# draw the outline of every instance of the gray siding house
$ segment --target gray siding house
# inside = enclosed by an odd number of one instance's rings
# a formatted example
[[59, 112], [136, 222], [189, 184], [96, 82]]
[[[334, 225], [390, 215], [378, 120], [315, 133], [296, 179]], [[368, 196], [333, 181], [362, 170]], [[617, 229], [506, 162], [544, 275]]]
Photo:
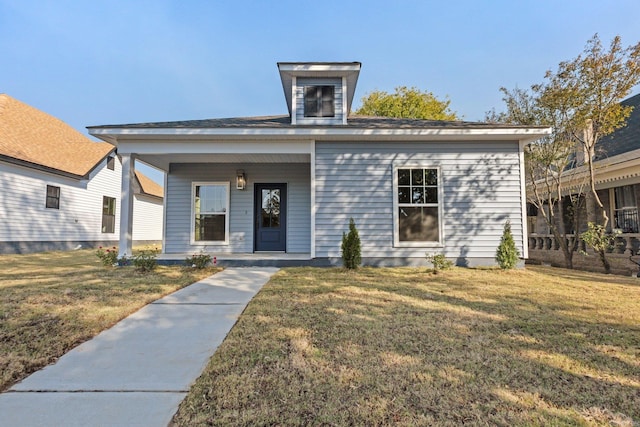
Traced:
[[339, 264], [342, 233], [348, 229], [349, 218], [354, 218], [361, 236], [363, 263], [373, 265], [399, 265], [424, 264], [425, 253], [442, 253], [460, 265], [492, 265], [505, 220], [510, 220], [519, 252], [527, 257], [526, 207], [523, 156], [524, 145], [548, 133], [548, 129], [458, 121], [454, 122], [353, 116], [349, 115], [361, 63], [284, 63], [278, 64], [288, 110], [288, 115], [276, 116], [97, 126], [88, 127], [91, 134], [117, 147], [123, 166], [120, 239], [120, 252], [131, 253], [131, 185], [136, 158], [166, 171], [163, 257], [179, 259], [185, 255], [205, 251], [221, 261], [243, 260], [248, 262], [293, 260], [318, 264]]

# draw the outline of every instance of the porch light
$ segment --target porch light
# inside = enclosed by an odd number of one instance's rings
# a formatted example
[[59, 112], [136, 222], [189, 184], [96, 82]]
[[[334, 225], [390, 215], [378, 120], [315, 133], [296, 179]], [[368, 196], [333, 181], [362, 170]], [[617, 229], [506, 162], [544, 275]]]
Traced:
[[236, 173], [236, 188], [239, 190], [244, 190], [246, 186], [246, 177], [244, 171], [245, 170], [237, 170]]

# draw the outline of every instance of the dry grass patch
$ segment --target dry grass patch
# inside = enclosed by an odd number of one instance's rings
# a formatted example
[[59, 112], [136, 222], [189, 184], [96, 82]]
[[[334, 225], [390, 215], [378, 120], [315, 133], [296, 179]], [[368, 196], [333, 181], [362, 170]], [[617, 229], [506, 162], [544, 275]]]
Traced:
[[251, 302], [181, 406], [174, 420], [177, 425], [582, 425], [632, 425], [640, 422], [640, 284], [634, 279], [531, 266], [525, 271], [455, 269], [435, 276], [424, 269], [362, 269], [352, 274], [340, 269], [297, 268], [281, 270]]
[[85, 341], [148, 303], [176, 290], [210, 275], [219, 269], [194, 270], [177, 267], [158, 267], [154, 272], [143, 274], [135, 272], [133, 267], [119, 268], [103, 267], [92, 250], [58, 252], [24, 255], [0, 255], [0, 391], [50, 363], [80, 343]]

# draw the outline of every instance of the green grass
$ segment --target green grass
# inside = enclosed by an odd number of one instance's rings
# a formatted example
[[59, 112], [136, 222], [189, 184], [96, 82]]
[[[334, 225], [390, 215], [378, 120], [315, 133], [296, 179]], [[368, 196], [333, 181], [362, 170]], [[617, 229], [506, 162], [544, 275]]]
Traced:
[[194, 270], [177, 267], [159, 267], [153, 272], [144, 274], [134, 271], [133, 267], [118, 268], [104, 267], [92, 251], [57, 252], [25, 255], [0, 255], [0, 392], [29, 374], [53, 362], [67, 351], [97, 334], [148, 303], [176, 290], [210, 275], [219, 269]]
[[535, 426], [556, 425], [631, 425], [640, 423], [640, 283], [635, 279], [540, 267], [519, 271], [453, 269], [434, 276], [425, 269], [361, 269], [354, 273], [338, 269], [297, 268], [281, 270], [253, 299], [181, 406], [173, 421], [177, 425], [471, 425]]

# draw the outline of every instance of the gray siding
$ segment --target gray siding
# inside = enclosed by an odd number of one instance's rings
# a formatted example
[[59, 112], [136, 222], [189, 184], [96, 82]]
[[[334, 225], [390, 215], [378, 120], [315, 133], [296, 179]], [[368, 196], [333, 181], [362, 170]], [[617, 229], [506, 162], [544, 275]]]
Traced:
[[[310, 253], [311, 230], [310, 223], [311, 212], [310, 197], [310, 164], [286, 163], [288, 164], [172, 164], [167, 179], [166, 200], [167, 206], [165, 253], [187, 253], [196, 252], [201, 249], [213, 253], [252, 253], [254, 236], [253, 189], [255, 183], [286, 183], [288, 195], [287, 204], [287, 253]], [[230, 231], [229, 245], [190, 245], [191, 221], [191, 188], [194, 181], [204, 181], [231, 182], [230, 205], [229, 211]], [[244, 169], [247, 179], [247, 190], [235, 190], [236, 169]]]
[[[296, 119], [300, 124], [310, 120], [316, 122], [324, 122], [336, 124], [341, 124], [343, 119], [343, 103], [342, 80], [341, 78], [298, 78], [296, 84], [294, 101], [296, 104]], [[335, 105], [335, 117], [331, 118], [304, 118], [304, 87], [309, 85], [319, 86], [317, 85], [329, 86], [333, 85], [335, 88]]]
[[[417, 257], [424, 258], [426, 252], [444, 253], [446, 257], [463, 259], [476, 258], [493, 259], [502, 234], [504, 222], [509, 218], [517, 247], [523, 252], [519, 157], [518, 142], [440, 143], [381, 143], [355, 144], [316, 143], [316, 257], [339, 257], [342, 233], [348, 229], [349, 218], [353, 216], [359, 230], [362, 243], [362, 256], [370, 258], [394, 257], [399, 258]], [[441, 168], [440, 182], [443, 187], [443, 248], [416, 248], [394, 247], [393, 222], [393, 166], [404, 164], [437, 166]]]

